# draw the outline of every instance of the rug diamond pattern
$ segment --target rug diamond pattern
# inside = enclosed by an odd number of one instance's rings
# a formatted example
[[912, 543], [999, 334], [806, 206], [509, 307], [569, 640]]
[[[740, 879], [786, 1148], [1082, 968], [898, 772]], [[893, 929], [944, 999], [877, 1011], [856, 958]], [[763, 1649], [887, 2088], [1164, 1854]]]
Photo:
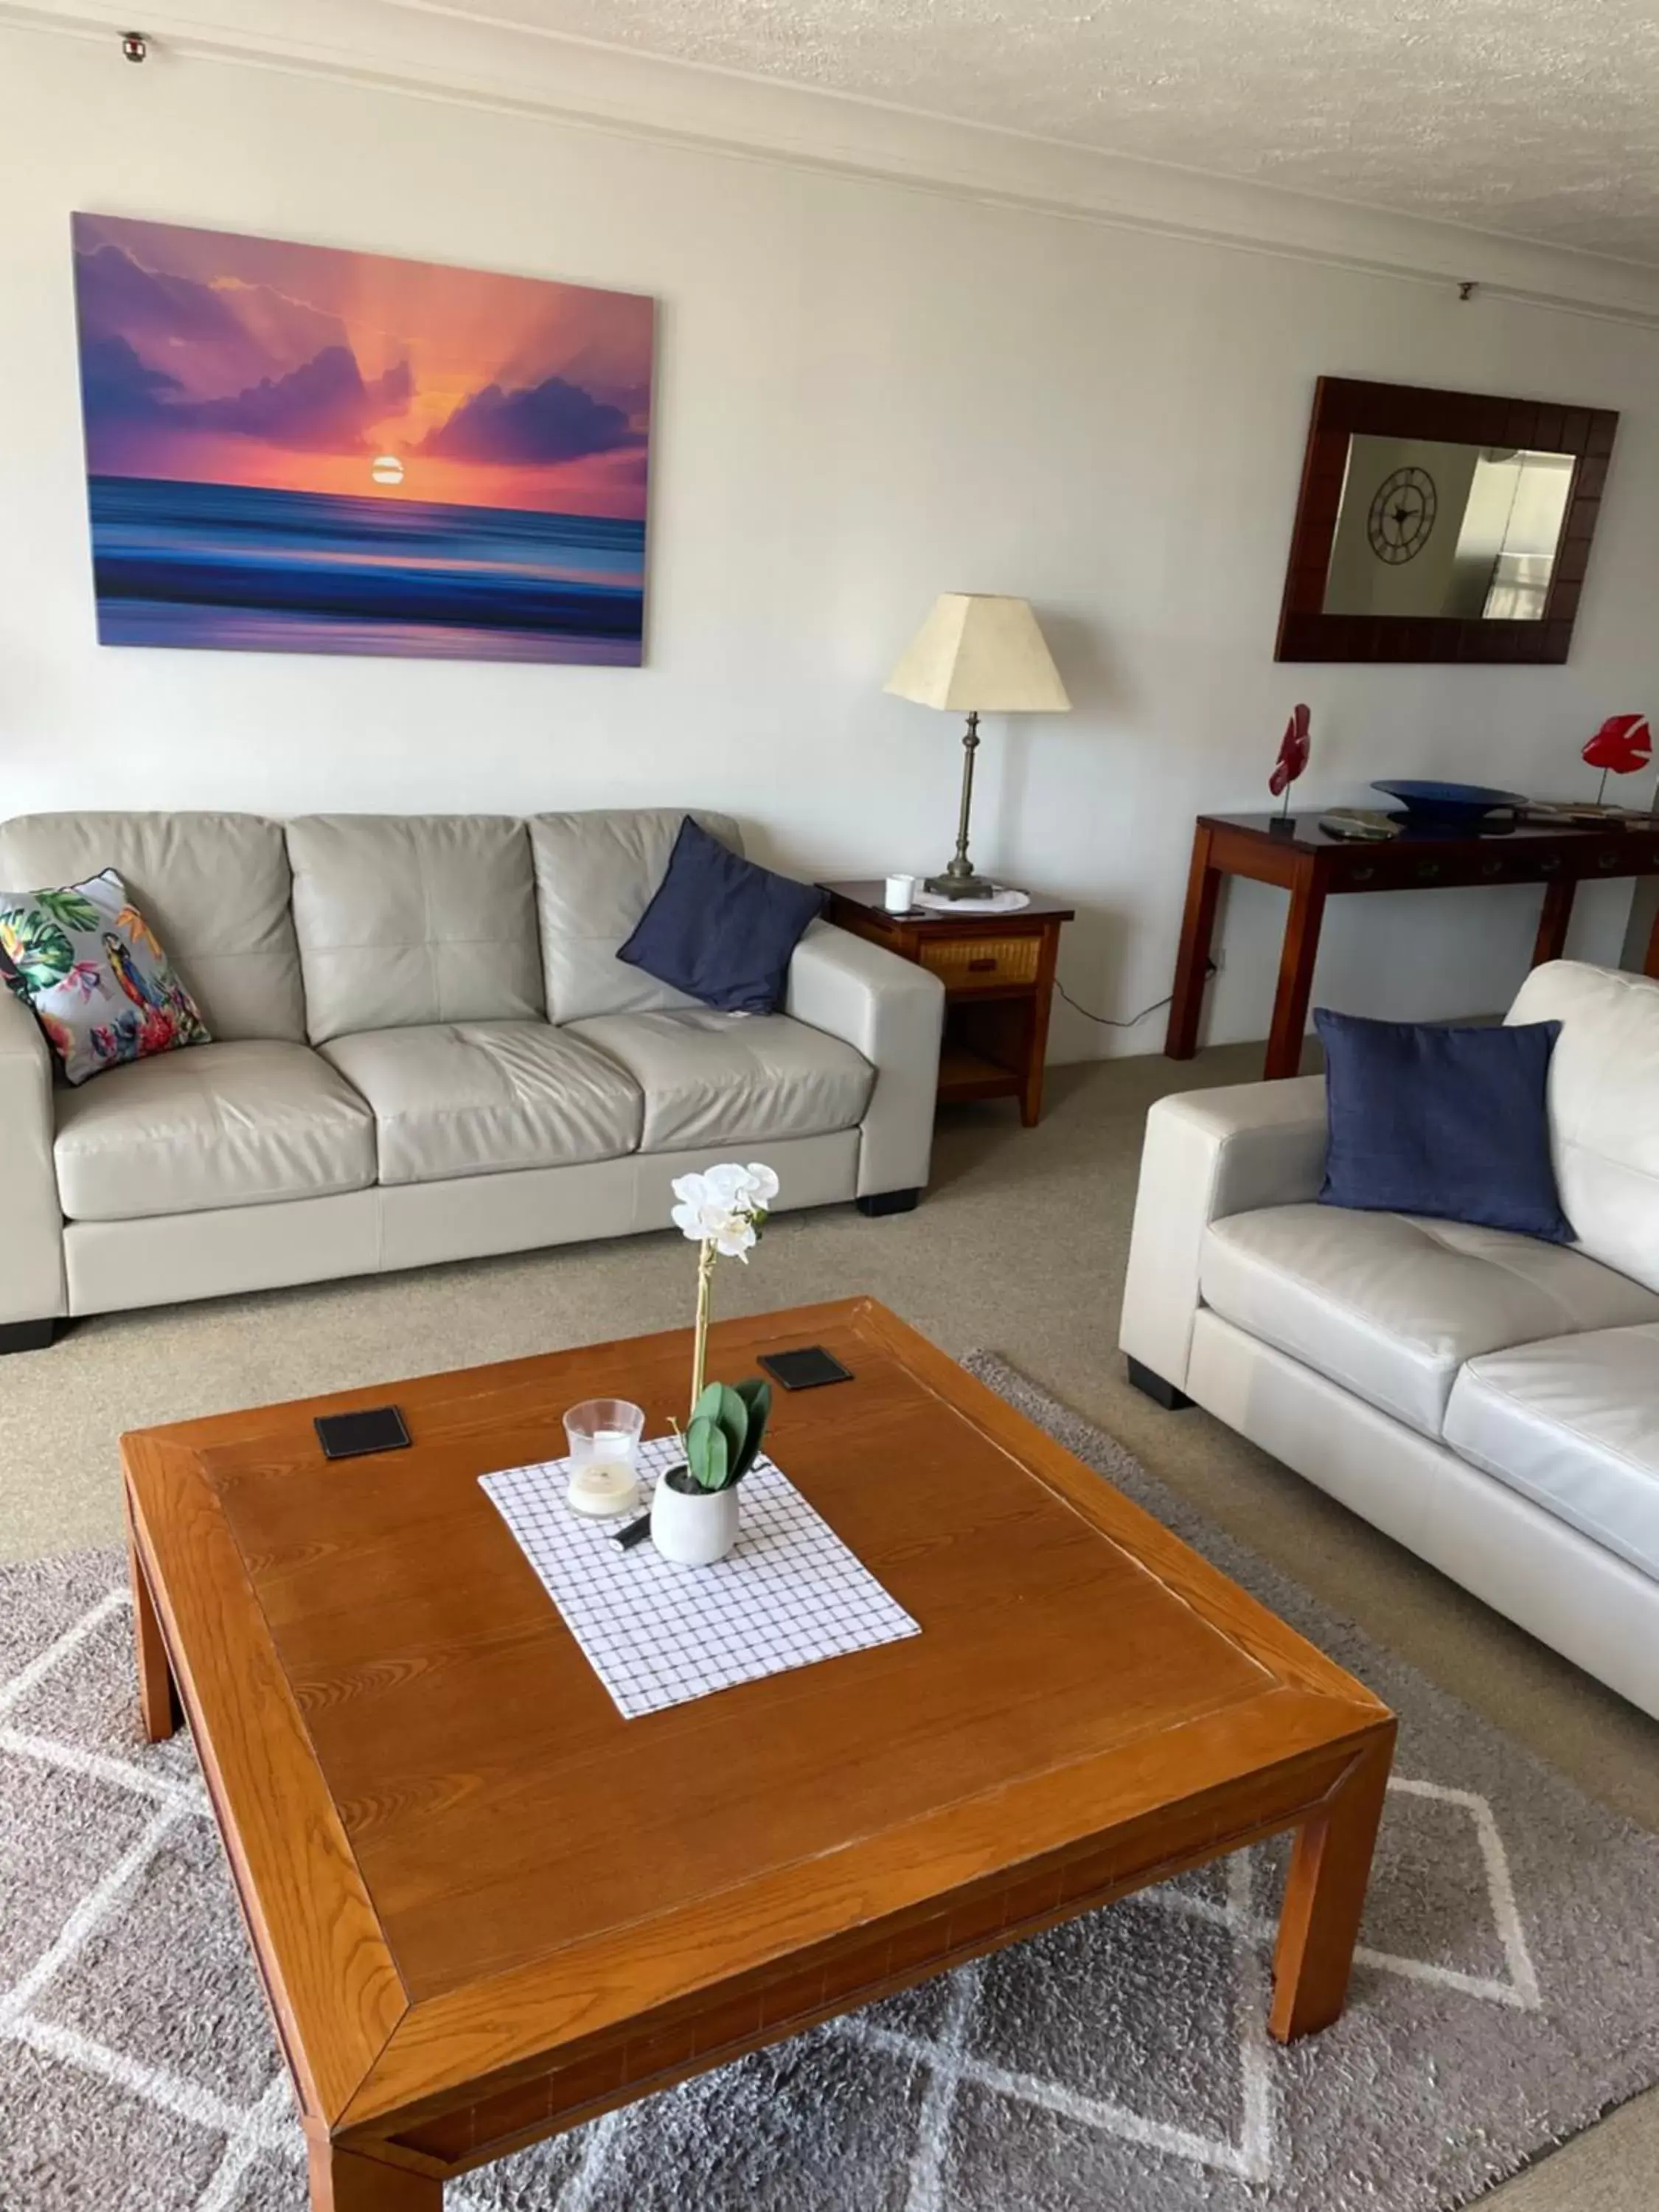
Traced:
[[[251, 1964], [234, 1947], [218, 1947], [238, 1961], [204, 1996], [165, 1941], [166, 1917], [196, 1891], [204, 1915], [232, 1911], [227, 1878], [202, 1847], [212, 1813], [192, 1758], [182, 1743], [139, 1749], [130, 1683], [125, 1677], [128, 1598], [112, 1589], [0, 1684], [0, 1759], [48, 1777], [71, 1777], [124, 1808], [94, 1865], [76, 1836], [42, 1820], [41, 1864], [69, 1863], [80, 1886], [4, 1969], [0, 2037], [20, 2064], [80, 2075], [99, 2097], [143, 2109], [128, 2122], [135, 2141], [155, 2135], [173, 2146], [130, 2201], [147, 2212], [280, 2212], [304, 2203], [300, 2135]], [[908, 2167], [895, 2184], [899, 2212], [951, 2212], [952, 2142], [964, 2099], [1000, 2098], [1037, 2115], [1251, 2185], [1272, 2182], [1283, 2154], [1266, 2016], [1273, 1925], [1272, 1853], [1244, 1853], [817, 2032], [895, 2064], [914, 2106]], [[1143, 2110], [1109, 2095], [1110, 2053], [1101, 2036], [1092, 2054], [1063, 2015], [1081, 1966], [1130, 1988], [1146, 1927], [1186, 1922], [1208, 1933], [1226, 1968], [1194, 1988], [1191, 2032], [1212, 2060], [1206, 2081], [1166, 2081], [1163, 2111]], [[1434, 1984], [1473, 2003], [1535, 2013], [1542, 2001], [1496, 1818], [1482, 1796], [1419, 1778], [1396, 1776], [1390, 1790], [1403, 1806], [1430, 1808], [1460, 1838], [1490, 1921], [1468, 1947], [1499, 1972], [1364, 1946], [1359, 1954], [1357, 2002], [1369, 1973]], [[617, 2114], [514, 2162], [513, 2203], [585, 2212], [625, 2150], [627, 2114]], [[74, 2201], [73, 2142], [24, 2147], [41, 2205]], [[148, 1977], [148, 2015], [179, 2009], [178, 2034], [146, 2045], [123, 2022], [133, 1974]], [[498, 2200], [489, 2171], [449, 2189], [447, 2212], [492, 2212]], [[1000, 1998], [1010, 1977], [1026, 1980], [1020, 2039], [1000, 2024]], [[1055, 2052], [1042, 2047], [1042, 2021], [1055, 2018]], [[71, 1684], [76, 1655], [99, 1662]], [[250, 2056], [264, 2033], [264, 2064]]]

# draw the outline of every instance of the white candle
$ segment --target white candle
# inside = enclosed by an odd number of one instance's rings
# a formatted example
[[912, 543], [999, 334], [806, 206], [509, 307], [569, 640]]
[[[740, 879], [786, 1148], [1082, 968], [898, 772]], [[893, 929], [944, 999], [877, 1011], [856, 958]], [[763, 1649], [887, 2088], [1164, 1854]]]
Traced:
[[613, 1461], [607, 1462], [592, 1462], [573, 1470], [567, 1491], [568, 1503], [575, 1512], [594, 1517], [610, 1517], [627, 1510], [638, 1500], [639, 1486], [630, 1467]]

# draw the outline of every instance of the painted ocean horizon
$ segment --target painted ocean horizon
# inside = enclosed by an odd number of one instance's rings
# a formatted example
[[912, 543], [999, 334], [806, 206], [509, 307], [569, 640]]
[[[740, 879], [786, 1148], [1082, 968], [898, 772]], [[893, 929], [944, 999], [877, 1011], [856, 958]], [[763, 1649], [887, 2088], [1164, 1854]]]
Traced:
[[640, 665], [643, 653], [644, 520], [131, 476], [93, 474], [88, 483], [99, 639], [109, 645]]

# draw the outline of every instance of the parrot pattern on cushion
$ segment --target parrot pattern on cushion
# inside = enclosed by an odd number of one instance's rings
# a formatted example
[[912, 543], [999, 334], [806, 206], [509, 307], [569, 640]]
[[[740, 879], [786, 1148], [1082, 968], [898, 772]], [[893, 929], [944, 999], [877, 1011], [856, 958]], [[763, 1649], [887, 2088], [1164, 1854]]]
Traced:
[[199, 1010], [175, 972], [153, 929], [130, 900], [121, 876], [110, 868], [83, 883], [59, 889], [0, 895], [0, 980], [32, 1007], [71, 1085], [123, 1063], [212, 1040]]

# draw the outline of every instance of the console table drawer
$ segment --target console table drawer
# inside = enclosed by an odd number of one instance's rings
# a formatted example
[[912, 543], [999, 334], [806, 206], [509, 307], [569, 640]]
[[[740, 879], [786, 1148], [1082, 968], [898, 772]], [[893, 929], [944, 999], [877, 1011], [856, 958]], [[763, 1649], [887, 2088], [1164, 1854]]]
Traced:
[[1652, 872], [1659, 864], [1659, 849], [1650, 836], [1626, 832], [1615, 838], [1595, 838], [1583, 833], [1556, 848], [1540, 849], [1536, 843], [1493, 836], [1478, 842], [1448, 839], [1441, 850], [1420, 839], [1396, 845], [1355, 843], [1329, 856], [1329, 889], [1338, 892], [1583, 880]]
[[981, 936], [961, 939], [923, 939], [919, 947], [919, 963], [940, 977], [950, 992], [1010, 988], [1036, 982], [1043, 941], [1040, 933], [1027, 933], [1000, 938]]
[[1517, 882], [1547, 882], [1557, 875], [1574, 876], [1585, 871], [1577, 856], [1538, 855], [1511, 849], [1475, 849], [1448, 841], [1443, 851], [1424, 850], [1421, 842], [1403, 848], [1382, 846], [1350, 848], [1332, 867], [1330, 890], [1339, 892], [1475, 886]]

